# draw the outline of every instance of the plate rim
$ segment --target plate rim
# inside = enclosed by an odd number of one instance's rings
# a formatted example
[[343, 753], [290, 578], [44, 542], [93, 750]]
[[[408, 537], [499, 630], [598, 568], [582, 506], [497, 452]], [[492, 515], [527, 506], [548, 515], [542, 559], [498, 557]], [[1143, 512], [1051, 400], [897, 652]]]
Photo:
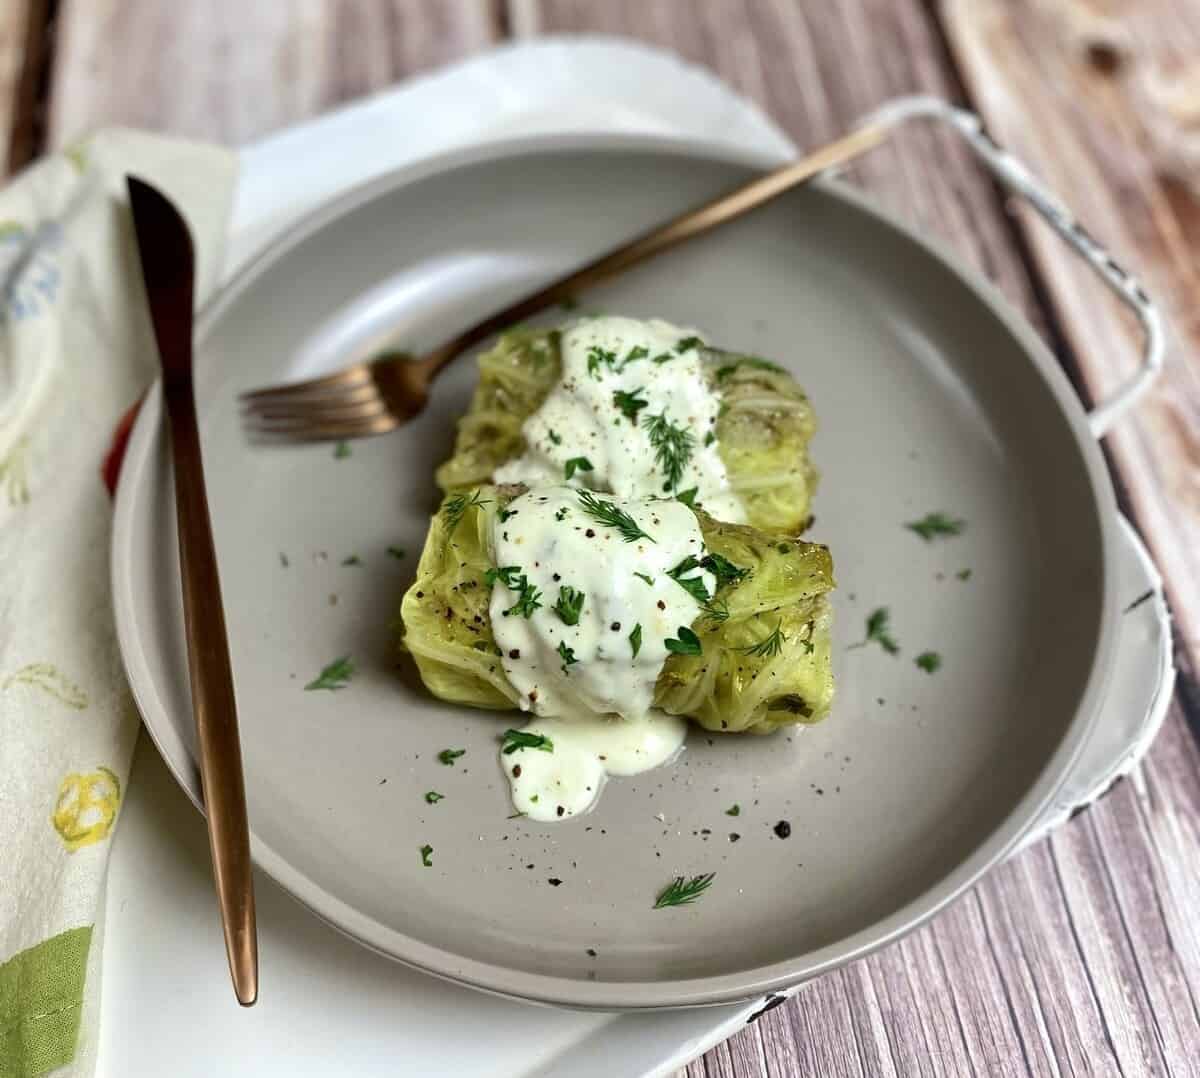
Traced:
[[[1029, 790], [965, 859], [905, 905], [851, 935], [801, 955], [733, 973], [681, 979], [634, 981], [590, 981], [532, 972], [465, 957], [386, 927], [319, 886], [251, 833], [252, 859], [286, 892], [328, 924], [374, 952], [460, 985], [526, 1001], [586, 1010], [643, 1010], [735, 1003], [787, 989], [878, 950], [925, 923], [961, 895], [1016, 848], [1063, 782], [1097, 719], [1109, 678], [1116, 633], [1115, 546], [1118, 537], [1115, 493], [1100, 448], [1088, 428], [1084, 409], [1067, 377], [1035, 330], [995, 287], [952, 252], [877, 206], [865, 193], [824, 178], [820, 186], [945, 266], [996, 317], [1040, 376], [1077, 443], [1099, 521], [1102, 601], [1099, 631], [1087, 681], [1060, 745], [1045, 761]], [[195, 336], [197, 352], [229, 304], [263, 274], [328, 223], [398, 189], [445, 172], [499, 160], [552, 154], [641, 152], [763, 169], [777, 163], [771, 155], [702, 139], [651, 134], [574, 134], [517, 137], [448, 151], [357, 184], [306, 215], [243, 264], [197, 313]], [[143, 401], [128, 444], [116, 494], [110, 555], [110, 578], [119, 649], [131, 690], [150, 737], [185, 794], [203, 812], [198, 769], [155, 689], [144, 655], [132, 599], [135, 577], [131, 543], [142, 478], [162, 435], [161, 381], [156, 379]]]

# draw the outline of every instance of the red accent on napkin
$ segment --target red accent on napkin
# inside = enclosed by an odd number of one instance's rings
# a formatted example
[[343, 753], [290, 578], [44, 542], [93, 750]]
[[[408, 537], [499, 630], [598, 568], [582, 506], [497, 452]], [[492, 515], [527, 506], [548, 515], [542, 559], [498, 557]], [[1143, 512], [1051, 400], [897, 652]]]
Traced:
[[132, 429], [144, 397], [139, 397], [121, 418], [114, 431], [109, 449], [101, 465], [101, 477], [110, 495], [114, 496], [121, 468]]

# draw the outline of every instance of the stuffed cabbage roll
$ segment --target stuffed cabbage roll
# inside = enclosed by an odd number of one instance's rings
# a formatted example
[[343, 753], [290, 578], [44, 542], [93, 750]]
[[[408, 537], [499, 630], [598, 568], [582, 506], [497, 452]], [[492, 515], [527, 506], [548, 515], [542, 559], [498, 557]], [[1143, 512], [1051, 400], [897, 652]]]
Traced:
[[542, 715], [614, 714], [638, 718], [652, 706], [685, 717], [712, 731], [764, 733], [788, 724], [817, 722], [828, 713], [832, 697], [829, 591], [835, 586], [827, 547], [718, 521], [704, 511], [671, 498], [620, 498], [564, 485], [534, 488], [508, 485], [479, 487], [447, 495], [432, 523], [415, 580], [401, 603], [405, 645], [414, 657], [427, 688], [442, 699], [484, 708], [521, 708]]
[[579, 320], [559, 330], [515, 329], [502, 334], [497, 344], [479, 358], [480, 379], [467, 413], [459, 422], [455, 452], [436, 474], [443, 491], [465, 490], [484, 483], [569, 484], [626, 497], [656, 495], [679, 497], [721, 520], [747, 523], [765, 531], [795, 535], [807, 528], [817, 475], [807, 456], [816, 421], [807, 397], [788, 373], [764, 359], [710, 348], [697, 333], [656, 320], [600, 317]]

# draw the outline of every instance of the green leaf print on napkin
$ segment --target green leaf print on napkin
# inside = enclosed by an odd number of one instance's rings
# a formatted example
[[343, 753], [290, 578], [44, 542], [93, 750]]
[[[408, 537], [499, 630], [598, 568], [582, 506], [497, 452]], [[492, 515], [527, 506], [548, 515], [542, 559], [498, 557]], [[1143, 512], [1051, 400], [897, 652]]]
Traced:
[[88, 696], [84, 690], [72, 682], [53, 665], [48, 663], [33, 663], [21, 668], [6, 678], [0, 685], [0, 690], [6, 691], [14, 685], [28, 685], [47, 693], [73, 709], [84, 710], [88, 705]]

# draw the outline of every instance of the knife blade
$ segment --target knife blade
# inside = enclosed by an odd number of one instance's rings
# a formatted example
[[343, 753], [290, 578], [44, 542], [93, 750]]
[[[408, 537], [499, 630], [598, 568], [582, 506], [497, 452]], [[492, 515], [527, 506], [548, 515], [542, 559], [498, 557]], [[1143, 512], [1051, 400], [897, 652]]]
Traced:
[[152, 185], [127, 175], [130, 204], [150, 315], [159, 354], [174, 471], [180, 560], [190, 686], [199, 747], [200, 768], [213, 868], [229, 966], [237, 999], [244, 1007], [254, 1004], [258, 991], [258, 960], [255, 907], [243, 773], [234, 688], [202, 462], [192, 371], [194, 252], [188, 227], [174, 205]]

